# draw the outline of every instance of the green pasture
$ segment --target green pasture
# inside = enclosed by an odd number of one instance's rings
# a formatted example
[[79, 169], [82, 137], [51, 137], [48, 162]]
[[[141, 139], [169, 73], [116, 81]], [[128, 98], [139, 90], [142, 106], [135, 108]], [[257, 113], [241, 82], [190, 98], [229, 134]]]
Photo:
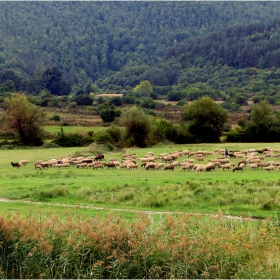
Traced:
[[[146, 170], [142, 167], [137, 170], [116, 169], [108, 170], [79, 169], [72, 165], [70, 169], [50, 168], [46, 170], [35, 170], [34, 165], [36, 160], [45, 160], [82, 155], [86, 156], [94, 154], [86, 146], [76, 148], [27, 149], [17, 150], [0, 150], [0, 198], [12, 200], [12, 202], [0, 202], [1, 208], [0, 213], [5, 214], [17, 211], [27, 215], [36, 213], [40, 211], [53, 213], [57, 212], [61, 214], [66, 211], [88, 216], [113, 212], [131, 219], [137, 211], [147, 211], [154, 215], [161, 215], [157, 212], [164, 213], [174, 212], [215, 214], [219, 211], [229, 215], [260, 217], [269, 217], [277, 215], [280, 198], [280, 171], [250, 170], [247, 167], [243, 173], [219, 169], [209, 172], [179, 171], [180, 167], [176, 167], [175, 171], [153, 170]], [[151, 151], [156, 155], [181, 150], [188, 150], [195, 151], [202, 150], [213, 151], [217, 148], [223, 149], [225, 144], [203, 144], [199, 145], [159, 145], [151, 148], [139, 149], [127, 149], [121, 152], [111, 152], [105, 153], [105, 161], [114, 156], [120, 160], [122, 153], [136, 153], [138, 157], [143, 157], [146, 153]], [[271, 143], [237, 144], [226, 144], [229, 150], [240, 150], [252, 148], [260, 149], [268, 147], [278, 149], [279, 143]], [[20, 168], [12, 168], [10, 162], [17, 162], [22, 159], [27, 159], [31, 163]], [[206, 158], [204, 163], [210, 159], [222, 156], [215, 154]], [[272, 160], [278, 161], [280, 159], [266, 158], [265, 161]], [[180, 157], [180, 161], [188, 157]], [[237, 163], [238, 159], [230, 160]]]
[[101, 126], [95, 127], [76, 126], [44, 126], [44, 130], [48, 133], [54, 134], [55, 133], [60, 133], [62, 128], [64, 133], [72, 133], [85, 134], [88, 132], [97, 132], [105, 130], [105, 128]]

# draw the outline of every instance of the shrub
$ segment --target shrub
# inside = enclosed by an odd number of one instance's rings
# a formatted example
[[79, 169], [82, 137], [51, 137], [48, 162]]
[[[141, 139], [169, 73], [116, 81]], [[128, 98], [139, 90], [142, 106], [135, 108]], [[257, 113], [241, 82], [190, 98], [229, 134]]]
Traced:
[[84, 146], [90, 144], [92, 141], [92, 137], [91, 137], [88, 135], [83, 135], [76, 133], [72, 133], [66, 134], [62, 131], [64, 130], [62, 128], [60, 134], [59, 132], [57, 138], [52, 141], [52, 143], [56, 144], [63, 147], [73, 147]]
[[55, 115], [51, 117], [50, 120], [59, 121], [60, 121], [60, 116], [59, 115]]
[[105, 131], [99, 131], [101, 132], [97, 132], [93, 137], [94, 142], [96, 142], [98, 144], [104, 144], [108, 142], [112, 142], [112, 139], [109, 133]]

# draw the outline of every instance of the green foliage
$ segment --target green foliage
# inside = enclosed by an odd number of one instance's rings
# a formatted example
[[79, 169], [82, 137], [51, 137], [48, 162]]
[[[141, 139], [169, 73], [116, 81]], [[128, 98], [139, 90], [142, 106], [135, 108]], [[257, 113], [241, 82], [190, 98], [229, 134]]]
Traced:
[[75, 147], [84, 146], [89, 144], [94, 140], [88, 135], [83, 135], [76, 133], [67, 133], [66, 135], [61, 127], [61, 131], [57, 136], [52, 142], [53, 143], [60, 146], [65, 147]]
[[59, 122], [61, 120], [59, 115], [54, 115], [49, 119], [52, 120]]
[[69, 94], [71, 89], [70, 85], [66, 82], [61, 71], [58, 66], [52, 66], [54, 67], [50, 67], [46, 68], [42, 74], [42, 80], [45, 85], [46, 89], [53, 95], [67, 95]]
[[74, 99], [77, 104], [77, 105], [81, 105], [85, 106], [88, 105], [92, 105], [93, 101], [92, 97], [90, 95], [86, 94], [82, 94], [80, 95], [76, 95], [76, 97]]
[[2, 83], [1, 85], [0, 83], [0, 93], [2, 96], [2, 93], [8, 93], [15, 92], [16, 90], [16, 88], [14, 82], [10, 80], [6, 80], [8, 81]]
[[39, 201], [43, 201], [54, 198], [60, 197], [64, 197], [68, 195], [69, 193], [69, 191], [65, 188], [55, 188], [48, 191], [38, 191], [34, 192], [32, 196], [37, 200]]
[[106, 131], [110, 136], [112, 140], [112, 142], [116, 144], [122, 141], [124, 137], [124, 130], [122, 128], [115, 125], [110, 125], [106, 130]]
[[124, 109], [120, 118], [120, 124], [126, 127], [126, 133], [127, 131], [126, 139], [127, 139], [130, 146], [137, 145], [135, 146], [141, 147], [145, 147], [147, 142], [148, 136], [151, 131], [152, 123], [150, 116], [146, 115], [141, 109], [135, 106], [132, 106], [134, 107]]
[[95, 133], [93, 137], [93, 141], [97, 143], [98, 144], [102, 144], [111, 143], [112, 141], [111, 135], [106, 131], [100, 131], [96, 133]]
[[153, 88], [151, 82], [147, 80], [143, 80], [145, 81], [140, 82], [140, 84], [135, 87], [133, 91], [134, 91], [136, 95], [140, 97], [141, 96], [150, 96], [152, 94], [153, 90]]
[[219, 105], [214, 102], [211, 98], [206, 96], [194, 101], [190, 104], [184, 106], [183, 115], [183, 119], [187, 122], [188, 126], [188, 131], [192, 136], [194, 141], [198, 143], [205, 142], [219, 142], [219, 138], [222, 134], [224, 126], [228, 119], [227, 112]]
[[110, 105], [119, 106], [121, 106], [123, 103], [122, 98], [121, 98], [117, 96], [113, 97], [110, 99]]
[[41, 109], [33, 104], [29, 103], [26, 96], [22, 93], [17, 93], [10, 98], [5, 100], [6, 119], [8, 127], [15, 130], [18, 134], [18, 138], [22, 143], [23, 145], [34, 146], [41, 146], [43, 143], [43, 131], [42, 127], [44, 119], [44, 114]]
[[112, 107], [104, 106], [100, 106], [98, 110], [99, 110], [101, 119], [104, 121], [102, 122], [112, 122], [116, 119], [115, 118], [120, 116], [121, 112], [120, 110], [116, 110], [115, 108], [111, 106]]

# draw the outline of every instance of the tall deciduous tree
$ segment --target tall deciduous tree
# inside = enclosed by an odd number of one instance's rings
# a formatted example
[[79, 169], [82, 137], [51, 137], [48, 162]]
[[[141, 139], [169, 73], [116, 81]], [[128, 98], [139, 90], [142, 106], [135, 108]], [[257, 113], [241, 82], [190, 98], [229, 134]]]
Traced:
[[44, 114], [40, 108], [29, 102], [25, 94], [21, 93], [16, 93], [10, 98], [5, 100], [4, 107], [6, 111], [7, 126], [11, 129], [13, 129], [17, 131], [19, 139], [24, 145], [31, 146], [39, 146], [43, 144], [43, 131], [42, 126], [44, 118]]
[[255, 104], [252, 109], [250, 116], [250, 121], [248, 124], [247, 129], [248, 141], [267, 142], [278, 141], [279, 137], [279, 120], [277, 120], [276, 116], [273, 111], [272, 107], [263, 99], [259, 104]]
[[140, 96], [147, 96], [152, 95], [150, 94], [154, 91], [153, 90], [152, 86], [150, 82], [151, 81], [145, 80], [141, 82], [139, 82], [141, 83], [134, 88], [134, 92]]
[[219, 142], [223, 131], [224, 126], [228, 119], [228, 115], [226, 111], [219, 105], [214, 102], [209, 96], [206, 96], [194, 101], [190, 104], [184, 106], [183, 112], [182, 114], [183, 120], [187, 121], [188, 125], [188, 132], [192, 135], [195, 142], [200, 143]]
[[124, 109], [120, 118], [120, 123], [126, 128], [128, 143], [129, 141], [129, 145], [135, 145], [139, 147], [145, 147], [147, 143], [147, 139], [149, 134], [151, 131], [152, 124], [151, 117], [143, 112], [139, 107], [133, 106], [134, 107]]

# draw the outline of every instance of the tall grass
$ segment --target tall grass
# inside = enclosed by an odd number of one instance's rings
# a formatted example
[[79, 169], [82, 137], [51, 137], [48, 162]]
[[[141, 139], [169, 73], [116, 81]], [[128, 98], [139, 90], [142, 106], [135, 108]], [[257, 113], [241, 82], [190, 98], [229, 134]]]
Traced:
[[110, 215], [104, 218], [95, 217], [94, 219], [81, 220], [68, 214], [63, 221], [56, 216], [23, 219], [18, 215], [13, 215], [8, 218], [0, 217], [0, 278], [35, 278], [39, 279], [70, 278], [92, 279], [111, 278], [146, 278], [150, 279], [185, 278], [199, 279], [210, 278], [279, 278], [280, 274], [279, 266], [280, 246], [279, 229], [275, 223], [269, 220], [258, 222], [250, 220], [238, 220], [226, 219], [221, 215], [215, 218], [205, 218], [198, 216], [183, 215], [179, 216], [167, 216], [159, 222], [155, 223], [148, 215], [137, 215], [132, 222]]

